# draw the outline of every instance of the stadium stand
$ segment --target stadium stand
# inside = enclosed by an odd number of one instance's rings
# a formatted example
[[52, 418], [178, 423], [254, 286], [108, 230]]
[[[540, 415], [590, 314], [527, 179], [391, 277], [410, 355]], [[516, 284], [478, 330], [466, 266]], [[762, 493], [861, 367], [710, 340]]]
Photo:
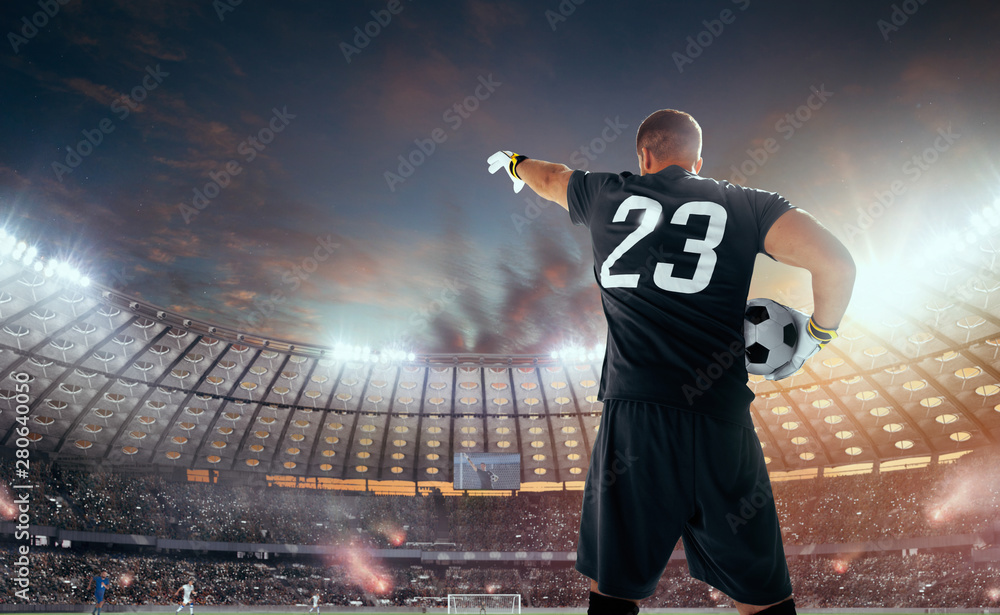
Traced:
[[[330, 604], [384, 606], [435, 606], [434, 598], [464, 592], [520, 593], [526, 607], [573, 607], [585, 605], [586, 586], [567, 561], [500, 564], [454, 560], [434, 564], [417, 559], [347, 560], [341, 556], [175, 550], [113, 545], [101, 536], [135, 534], [182, 540], [286, 543], [367, 550], [430, 548], [436, 551], [573, 551], [582, 492], [527, 493], [511, 497], [406, 496], [182, 482], [167, 474], [136, 474], [63, 467], [59, 462], [39, 462], [33, 467], [39, 488], [32, 503], [37, 524], [64, 530], [101, 532], [64, 547], [36, 546], [32, 568], [41, 572], [33, 587], [38, 603], [86, 604], [88, 576], [106, 567], [118, 582], [109, 593], [112, 604], [164, 604], [187, 578], [196, 577], [201, 604], [302, 604], [315, 589]], [[988, 449], [949, 464], [900, 471], [777, 482], [774, 487], [784, 527], [798, 604], [804, 607], [995, 607], [1000, 599], [999, 562], [976, 556], [996, 551], [996, 510], [1000, 509], [1000, 456]], [[648, 607], [725, 607], [728, 599], [688, 576], [683, 558], [670, 563]], [[890, 539], [915, 540], [937, 536], [940, 546], [893, 550], [877, 546]], [[0, 571], [8, 576], [14, 548], [6, 543]], [[2, 464], [0, 481], [12, 480], [10, 464]], [[973, 542], [955, 543], [957, 536], [975, 536]], [[0, 541], [10, 543], [11, 533], [0, 531]]]

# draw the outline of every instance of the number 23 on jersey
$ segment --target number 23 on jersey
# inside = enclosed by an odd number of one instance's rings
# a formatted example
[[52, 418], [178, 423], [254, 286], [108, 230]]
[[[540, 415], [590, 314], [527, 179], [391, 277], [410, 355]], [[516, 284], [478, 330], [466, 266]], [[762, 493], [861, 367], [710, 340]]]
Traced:
[[[717, 262], [717, 256], [714, 250], [722, 241], [728, 215], [726, 209], [717, 203], [706, 201], [690, 201], [677, 208], [669, 223], [680, 226], [687, 226], [691, 215], [708, 215], [709, 222], [705, 236], [701, 239], [687, 238], [683, 252], [699, 255], [694, 274], [690, 279], [673, 276], [674, 263], [657, 262], [653, 271], [653, 282], [659, 288], [667, 291], [689, 294], [697, 293], [705, 289], [710, 282]], [[662, 204], [645, 196], [633, 195], [624, 200], [615, 212], [612, 223], [620, 223], [625, 221], [629, 213], [635, 210], [642, 210], [639, 226], [633, 231], [610, 253], [601, 266], [600, 280], [603, 288], [637, 288], [640, 277], [640, 273], [610, 273], [614, 264], [642, 239], [654, 231], [662, 216]]]

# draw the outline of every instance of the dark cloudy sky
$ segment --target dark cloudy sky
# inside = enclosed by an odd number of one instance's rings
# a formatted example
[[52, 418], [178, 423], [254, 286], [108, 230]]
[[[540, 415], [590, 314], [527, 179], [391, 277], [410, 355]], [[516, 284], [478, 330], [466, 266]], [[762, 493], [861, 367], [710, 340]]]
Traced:
[[[488, 175], [486, 158], [500, 148], [593, 170], [635, 171], [634, 134], [643, 117], [659, 108], [691, 111], [705, 129], [704, 174], [778, 192], [812, 212], [848, 242], [862, 267], [906, 254], [929, 233], [966, 228], [969, 213], [993, 202], [999, 194], [1000, 5], [991, 1], [788, 1], [738, 0], [626, 2], [551, 0], [347, 2], [237, 0], [6, 0], [0, 7], [4, 45], [0, 54], [0, 221], [10, 230], [40, 243], [41, 254], [72, 255], [99, 283], [190, 316], [287, 339], [317, 343], [388, 344], [402, 340], [417, 351], [546, 352], [563, 344], [601, 342], [604, 329], [586, 234], [557, 205], [535, 210], [529, 197], [514, 194], [506, 175]], [[806, 276], [763, 262], [752, 290], [803, 307], [810, 302]], [[889, 207], [871, 206], [879, 193]]]

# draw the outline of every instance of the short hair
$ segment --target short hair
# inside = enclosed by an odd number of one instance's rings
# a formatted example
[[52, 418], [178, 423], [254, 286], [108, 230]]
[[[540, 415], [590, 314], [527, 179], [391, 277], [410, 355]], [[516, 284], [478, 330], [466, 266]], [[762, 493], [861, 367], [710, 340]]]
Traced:
[[700, 126], [690, 114], [678, 110], [662, 109], [651, 114], [643, 121], [638, 130], [636, 140], [637, 152], [640, 156], [643, 148], [648, 149], [659, 161], [697, 161], [700, 157], [702, 145], [702, 131]]

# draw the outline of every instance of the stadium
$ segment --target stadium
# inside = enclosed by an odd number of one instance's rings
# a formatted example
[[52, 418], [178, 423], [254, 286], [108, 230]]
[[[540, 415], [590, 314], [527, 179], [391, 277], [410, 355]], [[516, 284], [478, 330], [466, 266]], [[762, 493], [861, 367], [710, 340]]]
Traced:
[[[109, 567], [122, 582], [115, 599], [124, 604], [163, 604], [189, 574], [200, 580], [203, 604], [295, 604], [319, 590], [328, 604], [439, 607], [447, 594], [519, 594], [524, 607], [572, 607], [585, 598], [572, 567], [584, 472], [601, 410], [594, 391], [601, 365], [593, 349], [575, 349], [542, 356], [410, 355], [353, 348], [318, 348], [261, 338], [164, 311], [90, 282], [69, 267], [38, 268], [18, 238], [8, 234], [2, 247], [4, 389], [0, 428], [4, 435], [4, 534], [9, 563], [15, 560], [18, 510], [30, 510], [33, 561], [52, 572], [33, 579], [41, 604], [81, 604], [85, 571]], [[994, 254], [981, 249], [966, 267], [943, 270], [914, 300], [872, 327], [845, 322], [841, 343], [815, 359], [787, 383], [752, 377], [754, 421], [772, 473], [786, 542], [801, 606], [827, 608], [855, 606], [988, 608], [998, 602], [998, 428], [1000, 424], [999, 319]], [[453, 490], [457, 454], [519, 453], [518, 489], [464, 492]], [[662, 607], [720, 607], [720, 595], [685, 575], [683, 551], [677, 551], [663, 581]], [[25, 508], [15, 506], [19, 483], [32, 485]]]
[[[710, 176], [781, 192], [814, 213], [848, 244], [860, 267], [853, 298], [836, 339], [785, 380], [749, 375], [750, 412], [772, 485], [797, 607], [807, 612], [988, 613], [1000, 608], [1000, 205], [993, 122], [986, 121], [999, 80], [969, 58], [993, 44], [981, 18], [955, 50], [921, 51], [954, 26], [933, 3], [824, 9], [794, 19], [860, 40], [867, 51], [890, 40], [897, 44], [875, 64], [901, 80], [885, 86], [874, 72], [855, 84], [844, 75], [870, 68], [868, 58], [822, 65], [844, 78], [832, 93], [785, 49], [760, 49], [761, 58], [788, 62], [788, 75], [732, 62], [757, 44], [742, 28], [771, 37], [789, 28], [785, 12], [734, 1], [678, 10], [688, 21], [670, 26], [669, 87], [650, 86], [639, 102], [598, 97], [547, 142], [542, 120], [518, 124], [526, 107], [553, 123], [593, 87], [577, 70], [630, 75], [639, 55], [597, 2], [464, 2], [453, 12], [392, 1], [349, 8], [257, 7], [230, 0], [87, 8], [61, 1], [13, 3], [1, 10], [14, 53], [2, 67], [16, 99], [0, 152], [0, 565], [6, 583], [0, 613], [84, 612], [94, 607], [94, 576], [110, 573], [106, 612], [182, 612], [181, 587], [193, 581], [193, 612], [308, 613], [316, 595], [320, 612], [534, 613], [586, 610], [589, 588], [575, 565], [585, 482], [605, 406], [599, 398], [607, 332], [588, 241], [542, 200], [516, 195], [484, 166], [495, 139], [523, 140], [544, 155], [597, 171], [635, 166], [632, 132], [665, 93], [705, 112], [706, 150], [715, 149]], [[680, 541], [644, 611], [732, 612], [733, 600], [692, 576]], [[760, 257], [750, 295], [809, 310], [809, 282]], [[717, 107], [717, 85], [732, 79], [752, 95], [741, 113]], [[804, 25], [789, 44], [812, 61], [841, 44], [815, 41]], [[722, 356], [699, 372], [691, 396], [710, 390], [736, 357]], [[727, 518], [734, 534], [763, 507], [751, 496]], [[973, 93], [947, 80], [954, 69], [984, 88]], [[968, 10], [995, 17], [996, 6], [969, 1]], [[847, 120], [866, 113], [881, 119], [850, 129]], [[493, 212], [471, 212], [458, 202], [488, 202]], [[875, 153], [847, 162], [847, 145]], [[532, 51], [500, 55], [514, 40]], [[63, 67], [64, 49], [80, 52]]]

